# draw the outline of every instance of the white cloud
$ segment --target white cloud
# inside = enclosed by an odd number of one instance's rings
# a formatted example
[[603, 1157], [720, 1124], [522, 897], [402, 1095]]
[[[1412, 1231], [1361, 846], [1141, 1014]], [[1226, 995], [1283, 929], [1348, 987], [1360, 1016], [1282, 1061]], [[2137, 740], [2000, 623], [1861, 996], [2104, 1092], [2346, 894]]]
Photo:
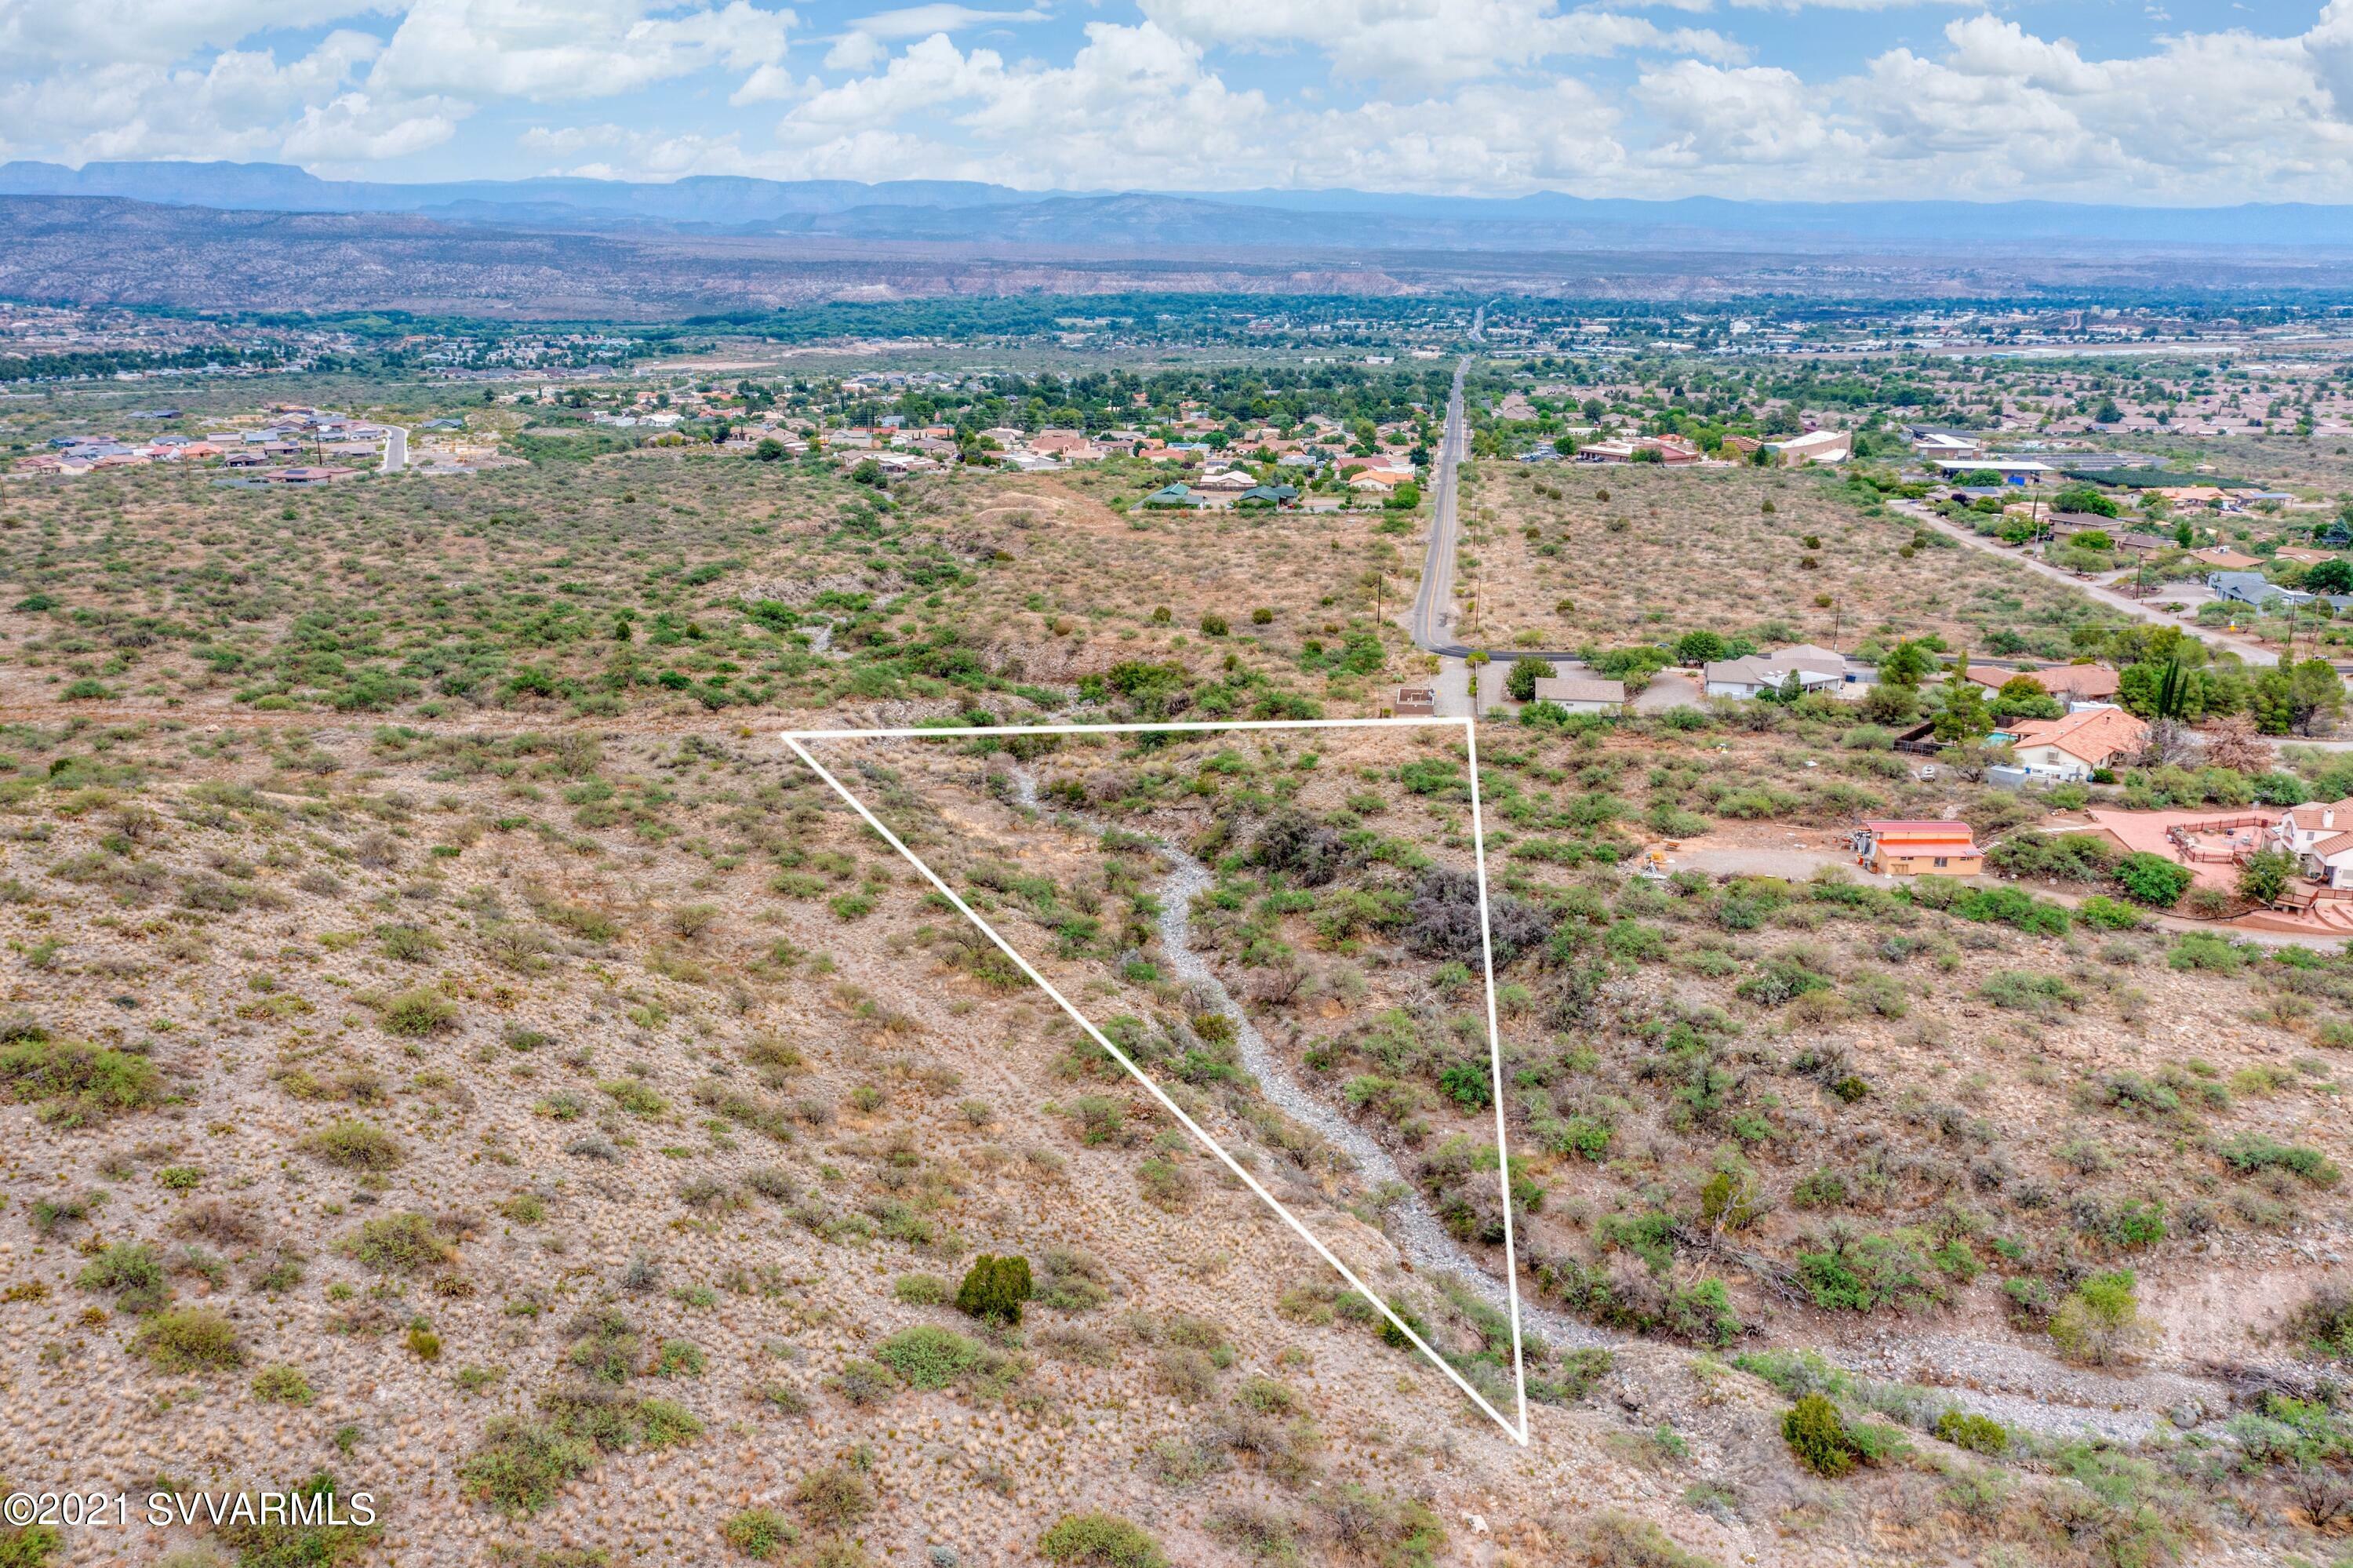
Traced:
[[1145, 16], [1169, 32], [1200, 46], [1318, 50], [1328, 58], [1335, 74], [1345, 80], [1430, 85], [1473, 79], [1559, 58], [1599, 58], [1630, 50], [1654, 50], [1720, 60], [1745, 58], [1741, 46], [1707, 29], [1664, 29], [1645, 18], [1599, 10], [1562, 12], [1556, 0], [1138, 0]]
[[371, 79], [386, 90], [412, 95], [448, 94], [474, 100], [517, 99], [537, 102], [621, 95], [714, 67], [747, 72], [782, 59], [795, 18], [791, 11], [762, 8], [739, 0], [720, 6], [683, 8], [636, 0], [416, 0], [393, 37]]
[[945, 3], [922, 5], [886, 11], [857, 19], [849, 25], [852, 29], [879, 40], [892, 41], [927, 37], [934, 33], [955, 33], [981, 26], [1033, 23], [1050, 19], [1051, 12], [1035, 7], [1014, 10], [989, 10]]

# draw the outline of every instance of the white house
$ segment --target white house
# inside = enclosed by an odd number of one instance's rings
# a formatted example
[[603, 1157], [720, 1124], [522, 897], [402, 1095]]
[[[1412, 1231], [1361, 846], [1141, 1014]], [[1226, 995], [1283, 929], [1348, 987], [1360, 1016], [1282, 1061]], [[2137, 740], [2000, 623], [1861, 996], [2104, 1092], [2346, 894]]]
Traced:
[[2353, 798], [2331, 803], [2310, 802], [2286, 810], [2266, 832], [2271, 847], [2295, 854], [2305, 875], [2331, 888], [2353, 888]]
[[2147, 740], [2147, 724], [2117, 707], [2105, 705], [2078, 709], [2059, 719], [2020, 721], [2011, 726], [2012, 745], [2021, 767], [2037, 777], [2075, 781], [2087, 780], [2094, 770], [2109, 768], [2138, 752]]
[[1803, 692], [1834, 689], [1846, 683], [1850, 678], [1847, 660], [1838, 652], [1813, 645], [1799, 644], [1771, 652], [1708, 662], [1703, 669], [1704, 693], [1709, 697], [1753, 698], [1768, 690], [1778, 692], [1794, 673]]

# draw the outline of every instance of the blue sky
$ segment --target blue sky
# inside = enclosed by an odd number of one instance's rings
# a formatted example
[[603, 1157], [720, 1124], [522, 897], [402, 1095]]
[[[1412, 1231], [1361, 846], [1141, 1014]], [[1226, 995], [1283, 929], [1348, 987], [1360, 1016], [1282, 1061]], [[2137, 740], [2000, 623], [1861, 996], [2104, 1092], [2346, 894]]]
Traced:
[[2253, 199], [2353, 202], [2353, 0], [2019, 0], [2000, 5], [1894, 0], [1002, 0], [912, 5], [724, 0], [0, 0], [0, 156], [46, 159], [213, 158], [296, 163], [324, 175], [402, 180], [575, 173], [651, 180], [698, 173], [865, 179], [946, 177], [1064, 189], [1303, 187], [1651, 196], [2073, 198], [2190, 207]]

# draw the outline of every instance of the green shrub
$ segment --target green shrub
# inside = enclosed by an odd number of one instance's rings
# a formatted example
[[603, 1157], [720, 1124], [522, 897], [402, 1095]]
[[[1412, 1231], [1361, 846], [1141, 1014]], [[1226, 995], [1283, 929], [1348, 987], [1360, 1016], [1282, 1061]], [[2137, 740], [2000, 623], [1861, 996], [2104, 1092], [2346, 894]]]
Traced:
[[597, 1086], [625, 1110], [638, 1117], [652, 1118], [663, 1115], [669, 1108], [667, 1100], [657, 1091], [635, 1078], [618, 1078], [600, 1082]]
[[2129, 906], [2103, 895], [2094, 895], [2084, 899], [2076, 911], [2077, 916], [2086, 925], [2100, 930], [2129, 930], [2140, 928], [2146, 922], [2142, 916]]
[[432, 1221], [422, 1213], [406, 1212], [364, 1222], [357, 1233], [340, 1243], [341, 1249], [364, 1266], [385, 1273], [409, 1273], [447, 1262], [454, 1255], [455, 1247], [438, 1234]]
[[79, 1287], [88, 1291], [114, 1293], [121, 1311], [146, 1315], [163, 1308], [171, 1294], [162, 1262], [145, 1244], [123, 1243], [108, 1246], [88, 1264], [76, 1279]]
[[2042, 1013], [2080, 1005], [2082, 995], [2059, 976], [2023, 970], [2001, 970], [1990, 976], [1979, 987], [1978, 995], [1998, 1008]]
[[307, 1135], [301, 1145], [316, 1157], [340, 1168], [380, 1172], [399, 1165], [405, 1155], [396, 1139], [381, 1128], [355, 1118], [343, 1118]]
[[586, 1441], [567, 1435], [553, 1425], [510, 1416], [493, 1418], [486, 1426], [484, 1442], [458, 1467], [460, 1484], [465, 1494], [512, 1518], [527, 1518], [549, 1505], [565, 1482], [587, 1471], [595, 1460], [595, 1447]]
[[2334, 1186], [2340, 1178], [2339, 1168], [2310, 1146], [2290, 1146], [2257, 1133], [2243, 1133], [2233, 1139], [2220, 1150], [2222, 1159], [2236, 1171], [2249, 1175], [2271, 1169], [2285, 1170], [2318, 1186]]
[[2178, 970], [2236, 974], [2244, 964], [2246, 955], [2239, 946], [2227, 938], [2212, 932], [2196, 931], [2179, 936], [2168, 959], [2169, 966]]
[[1890, 1306], [1908, 1310], [1941, 1302], [1946, 1293], [1930, 1257], [1911, 1234], [1851, 1235], [1834, 1224], [1824, 1246], [1797, 1254], [1797, 1275], [1819, 1308], [1865, 1312]]
[[1852, 1473], [1862, 1457], [1836, 1404], [1821, 1393], [1809, 1393], [1799, 1399], [1783, 1418], [1782, 1434], [1788, 1448], [1801, 1464], [1821, 1477], [1835, 1478]]
[[55, 1527], [34, 1523], [16, 1530], [0, 1524], [0, 1568], [46, 1568], [63, 1545], [63, 1534]]
[[1998, 1420], [1948, 1406], [1938, 1417], [1934, 1434], [1942, 1440], [1971, 1451], [1990, 1456], [1999, 1456], [2007, 1450], [2011, 1440], [2010, 1431]]
[[984, 1253], [967, 1269], [955, 1296], [955, 1307], [966, 1315], [987, 1320], [1017, 1325], [1021, 1319], [1024, 1303], [1032, 1296], [1031, 1270], [1026, 1258], [1018, 1256], [1000, 1257]]
[[1988, 888], [1970, 888], [1953, 901], [1949, 912], [1959, 917], [1980, 923], [2003, 923], [2030, 933], [2052, 936], [2065, 935], [2071, 921], [2065, 907], [2042, 901], [2015, 887], [2002, 886]]
[[231, 1369], [242, 1364], [244, 1357], [233, 1325], [224, 1313], [210, 1308], [182, 1308], [164, 1310], [155, 1315], [132, 1341], [132, 1349], [159, 1370], [174, 1372]]
[[2154, 908], [2171, 908], [2194, 882], [2194, 874], [2189, 868], [2157, 853], [2144, 851], [2128, 854], [2116, 865], [2116, 879], [2127, 898]]
[[952, 1292], [948, 1283], [940, 1277], [924, 1273], [900, 1276], [894, 1283], [894, 1297], [902, 1303], [920, 1306], [940, 1305], [949, 1301]]
[[216, 1538], [235, 1554], [240, 1568], [343, 1568], [371, 1556], [381, 1526], [323, 1522], [331, 1514], [347, 1518], [349, 1510], [332, 1510], [330, 1501], [338, 1490], [335, 1478], [322, 1470], [293, 1491], [295, 1498], [311, 1499], [275, 1518], [259, 1507], [238, 1511], [220, 1526]]
[[438, 991], [420, 986], [399, 993], [385, 1002], [379, 1021], [385, 1032], [397, 1036], [422, 1037], [451, 1030], [457, 1025], [458, 1011], [454, 1003]]
[[12, 1037], [0, 1049], [0, 1092], [14, 1101], [40, 1104], [42, 1119], [68, 1128], [93, 1125], [114, 1115], [151, 1107], [164, 1097], [162, 1074], [143, 1055], [73, 1041], [51, 1042], [38, 1027], [20, 1022], [5, 1026]]
[[2146, 1333], [2137, 1308], [2137, 1277], [2128, 1269], [2086, 1277], [2063, 1300], [2052, 1317], [2048, 1332], [2066, 1358], [2089, 1364], [2107, 1365], [2126, 1359]]
[[1168, 1561], [1156, 1540], [1136, 1525], [1109, 1513], [1094, 1511], [1064, 1516], [1044, 1532], [1039, 1542], [1039, 1553], [1051, 1563], [1077, 1565], [1081, 1568], [1167, 1568]]
[[283, 1364], [275, 1364], [262, 1368], [256, 1375], [251, 1385], [255, 1396], [266, 1402], [306, 1407], [314, 1402], [316, 1395], [301, 1369]]
[[943, 1389], [976, 1365], [983, 1358], [983, 1348], [969, 1338], [935, 1326], [924, 1325], [908, 1329], [883, 1340], [873, 1352], [876, 1360], [890, 1367], [902, 1380], [919, 1389]]
[[774, 1559], [782, 1548], [791, 1545], [797, 1538], [797, 1531], [781, 1513], [764, 1508], [751, 1508], [733, 1515], [723, 1527], [723, 1535], [728, 1544], [740, 1553], [762, 1562]]

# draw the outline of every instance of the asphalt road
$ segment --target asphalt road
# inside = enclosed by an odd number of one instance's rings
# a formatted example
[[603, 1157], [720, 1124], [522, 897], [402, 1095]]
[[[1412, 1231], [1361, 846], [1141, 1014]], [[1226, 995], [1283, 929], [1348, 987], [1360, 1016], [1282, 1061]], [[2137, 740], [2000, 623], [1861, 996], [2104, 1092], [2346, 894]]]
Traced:
[[[1459, 361], [1449, 400], [1443, 433], [1433, 466], [1433, 521], [1419, 588], [1407, 622], [1409, 634], [1419, 648], [1448, 659], [1466, 658], [1474, 649], [1453, 639], [1451, 593], [1459, 533], [1458, 494], [1459, 468], [1467, 454], [1467, 428], [1463, 414], [1463, 389], [1469, 359]], [[1493, 655], [1500, 660], [1533, 659], [1553, 663], [1577, 661], [1578, 653], [1567, 650], [1506, 650]], [[1479, 337], [1484, 305], [1474, 321], [1472, 337]]]
[[405, 428], [386, 425], [383, 427], [387, 432], [380, 471], [386, 473], [399, 471], [406, 464], [408, 430]]

